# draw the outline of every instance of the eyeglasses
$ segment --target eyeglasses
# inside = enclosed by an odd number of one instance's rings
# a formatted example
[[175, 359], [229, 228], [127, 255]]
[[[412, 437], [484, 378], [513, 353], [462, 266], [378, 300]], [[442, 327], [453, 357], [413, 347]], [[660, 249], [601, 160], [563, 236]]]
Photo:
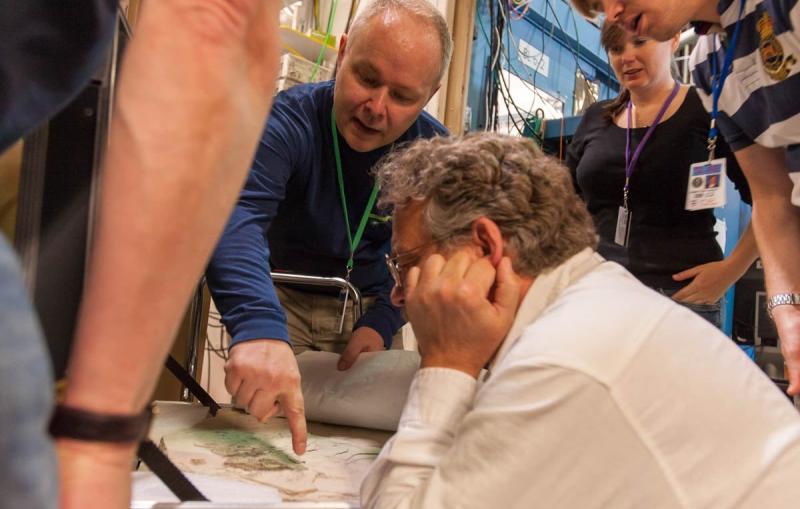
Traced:
[[[405, 268], [417, 261], [415, 255], [425, 248], [439, 243], [453, 236], [453, 234], [434, 239], [407, 251], [390, 256], [389, 254], [385, 254], [385, 260], [388, 270], [394, 280], [395, 288], [402, 289], [402, 276]], [[406, 259], [403, 261], [400, 259]]]
[[402, 277], [404, 268], [410, 265], [408, 260], [404, 263], [401, 262], [402, 259], [414, 254], [414, 253], [427, 245], [427, 244], [413, 249], [390, 257], [389, 254], [385, 254], [385, 261], [390, 274], [394, 280], [395, 286], [398, 289], [402, 289]]

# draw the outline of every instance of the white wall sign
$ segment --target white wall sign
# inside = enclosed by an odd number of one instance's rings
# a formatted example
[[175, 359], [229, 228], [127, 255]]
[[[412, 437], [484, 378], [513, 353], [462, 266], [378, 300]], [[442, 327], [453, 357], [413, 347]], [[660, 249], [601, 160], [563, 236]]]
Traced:
[[519, 42], [519, 52], [518, 57], [521, 62], [544, 76], [548, 78], [549, 66], [549, 57], [525, 41], [520, 39]]

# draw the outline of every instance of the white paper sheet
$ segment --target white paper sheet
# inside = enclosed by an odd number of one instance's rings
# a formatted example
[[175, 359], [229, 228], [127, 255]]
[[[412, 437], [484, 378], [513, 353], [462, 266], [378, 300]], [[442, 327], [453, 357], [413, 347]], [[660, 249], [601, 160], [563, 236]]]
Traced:
[[396, 430], [408, 393], [411, 382], [420, 364], [419, 353], [399, 349], [361, 354], [355, 364], [348, 371], [338, 371], [337, 366], [339, 355], [334, 353], [309, 351], [300, 354], [297, 359], [300, 372], [307, 419], [320, 422], [392, 431]]
[[[249, 503], [274, 504], [283, 501], [277, 489], [269, 486], [259, 485], [207, 475], [190, 473], [185, 474], [192, 484], [212, 502], [225, 503]], [[141, 471], [132, 473], [132, 499], [137, 507], [148, 507], [159, 503], [178, 502], [179, 500], [162, 482], [156, 475], [148, 471]]]

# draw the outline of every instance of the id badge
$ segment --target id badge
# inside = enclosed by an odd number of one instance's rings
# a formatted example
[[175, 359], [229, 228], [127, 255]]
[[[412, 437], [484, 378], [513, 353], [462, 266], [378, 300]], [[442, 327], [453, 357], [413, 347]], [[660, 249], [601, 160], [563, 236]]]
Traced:
[[339, 301], [342, 305], [339, 318], [338, 329], [338, 334], [342, 334], [346, 315], [347, 311], [347, 307], [349, 298], [349, 289], [343, 288], [340, 292], [339, 297]]
[[688, 212], [725, 206], [726, 200], [726, 158], [715, 159], [715, 160], [692, 164], [690, 167], [685, 208]]
[[615, 234], [615, 243], [621, 246], [627, 246], [629, 238], [632, 215], [631, 211], [621, 206], [619, 209]]

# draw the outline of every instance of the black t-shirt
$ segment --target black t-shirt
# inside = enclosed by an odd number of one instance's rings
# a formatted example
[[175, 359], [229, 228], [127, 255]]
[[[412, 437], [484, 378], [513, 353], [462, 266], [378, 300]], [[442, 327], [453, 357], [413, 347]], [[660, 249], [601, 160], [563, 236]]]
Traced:
[[[614, 241], [618, 211], [622, 204], [625, 175], [626, 129], [620, 127], [607, 117], [604, 108], [608, 101], [596, 103], [587, 110], [568, 149], [567, 161], [579, 194], [583, 197], [594, 220], [600, 237], [598, 250], [603, 256], [624, 266], [649, 287], [673, 290], [686, 285], [672, 280], [673, 274], [697, 265], [722, 259], [722, 252], [715, 238], [713, 210], [685, 211], [689, 165], [708, 159], [707, 140], [710, 118], [693, 87], [677, 111], [657, 127], [643, 151], [631, 178], [629, 205], [632, 217], [628, 247], [618, 246]], [[733, 181], [745, 202], [751, 203], [750, 192], [745, 179], [728, 146], [720, 138], [717, 149], [717, 157], [727, 157], [728, 177]], [[632, 131], [632, 152], [644, 136], [648, 128], [637, 128]]]
[[102, 62], [113, 33], [117, 0], [0, 0], [0, 152], [65, 106], [85, 86]]

